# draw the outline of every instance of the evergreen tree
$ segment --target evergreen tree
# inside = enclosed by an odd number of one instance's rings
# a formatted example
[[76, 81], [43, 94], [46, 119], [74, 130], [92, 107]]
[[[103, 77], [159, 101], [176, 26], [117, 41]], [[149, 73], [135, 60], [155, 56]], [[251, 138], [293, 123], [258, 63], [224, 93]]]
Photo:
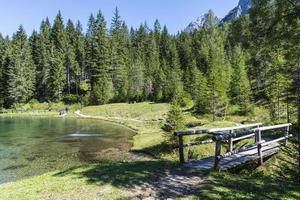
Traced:
[[42, 101], [51, 99], [51, 95], [48, 90], [48, 88], [52, 87], [49, 85], [51, 84], [49, 80], [51, 52], [52, 45], [50, 39], [50, 35], [51, 27], [48, 19], [44, 20], [46, 21], [42, 21], [40, 28], [40, 31], [37, 43], [38, 43], [37, 48], [38, 53], [40, 56], [38, 61], [36, 61], [37, 72], [37, 96], [38, 100]]
[[91, 76], [91, 104], [104, 104], [108, 102], [111, 98], [112, 88], [112, 84], [111, 79], [109, 73], [109, 53], [108, 46], [109, 48], [108, 38], [105, 19], [101, 12], [99, 11], [96, 22], [96, 27], [94, 35], [95, 37], [94, 43], [94, 47], [95, 53], [94, 51], [95, 61], [96, 61], [93, 65]]
[[128, 95], [130, 101], [141, 101], [143, 98], [144, 77], [144, 70], [143, 72], [144, 67], [141, 61], [137, 59], [135, 62], [136, 63], [131, 64], [129, 68], [128, 75], [129, 86]]
[[197, 96], [195, 98], [195, 104], [194, 108], [197, 114], [205, 114], [211, 112], [210, 92], [208, 86], [208, 81], [206, 77], [207, 76], [204, 76], [202, 72], [199, 71], [194, 73], [196, 73], [197, 92]]
[[231, 61], [232, 66], [233, 70], [231, 84], [231, 100], [233, 104], [236, 104], [240, 106], [240, 109], [243, 114], [247, 114], [249, 112], [250, 104], [250, 99], [251, 91], [250, 84], [247, 73], [246, 65], [245, 56], [241, 48], [242, 47], [236, 46], [233, 50]]
[[3, 38], [3, 37], [0, 33], [0, 109], [4, 106], [5, 94], [6, 87], [5, 86], [5, 61], [7, 57], [6, 54], [9, 42], [8, 39]]
[[123, 101], [127, 99], [128, 83], [127, 79], [128, 65], [127, 59], [129, 55], [128, 47], [126, 42], [126, 38], [128, 33], [125, 33], [124, 30], [123, 22], [120, 17], [118, 9], [116, 7], [112, 21], [111, 26], [110, 32], [111, 34], [110, 55], [110, 59], [112, 71], [112, 80], [115, 92], [115, 101]]
[[225, 39], [224, 32], [215, 28], [213, 28], [207, 38], [209, 42], [209, 59], [207, 62], [209, 67], [208, 84], [210, 92], [210, 98], [212, 114], [214, 120], [216, 116], [221, 116], [226, 114], [227, 107], [229, 102], [228, 93], [230, 88], [231, 68], [229, 61], [228, 63], [228, 58], [225, 52]]
[[85, 66], [85, 79], [90, 80], [91, 78], [91, 72], [94, 67], [96, 64], [96, 54], [95, 56], [96, 50], [96, 28], [97, 26], [95, 17], [92, 14], [89, 18], [88, 25], [87, 34], [86, 32], [85, 53], [85, 57], [86, 61]]
[[63, 20], [60, 12], [59, 12], [55, 19], [53, 26], [51, 30], [51, 41], [53, 45], [51, 49], [50, 57], [49, 83], [48, 90], [50, 94], [51, 98], [51, 100], [56, 101], [61, 100], [62, 97], [65, 84], [66, 76], [65, 64], [66, 56], [67, 45], [66, 38], [66, 34], [64, 28]]
[[7, 64], [7, 90], [8, 98], [9, 102], [6, 103], [11, 106], [14, 103], [25, 103], [33, 97], [35, 89], [35, 66], [32, 59], [30, 46], [25, 32], [22, 26], [20, 26], [17, 32], [13, 35], [11, 45], [8, 51], [8, 58], [9, 62]]
[[149, 100], [160, 101], [161, 99], [160, 95], [162, 91], [161, 88], [162, 80], [161, 82], [160, 68], [159, 51], [159, 47], [157, 43], [156, 44], [155, 34], [152, 32], [147, 38], [147, 45], [145, 49], [145, 57], [147, 58], [145, 61], [145, 74], [144, 95], [147, 100]]
[[87, 78], [85, 70], [86, 65], [85, 48], [85, 41], [86, 43], [84, 36], [82, 32], [82, 26], [79, 20], [76, 25], [75, 34], [75, 47], [76, 60], [79, 66], [80, 73], [79, 82], [86, 80]]
[[173, 134], [176, 130], [177, 131], [181, 130], [185, 128], [183, 114], [177, 101], [175, 100], [174, 100], [171, 105], [170, 109], [167, 115], [166, 121], [163, 127], [164, 130], [168, 132], [167, 136], [169, 141], [174, 142], [175, 138], [176, 139]]
[[175, 96], [181, 96], [183, 93], [183, 87], [181, 77], [181, 72], [178, 54], [174, 40], [169, 34], [167, 29], [166, 26], [163, 29], [161, 36], [160, 45], [160, 59], [161, 67], [163, 71], [165, 76], [164, 75], [163, 86], [164, 84], [163, 93], [163, 97], [164, 101], [169, 102], [173, 100]]
[[78, 91], [80, 75], [80, 68], [76, 58], [76, 47], [78, 42], [76, 36], [76, 32], [75, 27], [72, 21], [68, 20], [66, 28], [66, 36], [67, 40], [66, 47], [65, 64], [66, 68], [66, 72], [67, 86], [66, 84], [68, 94], [74, 93], [78, 95]]

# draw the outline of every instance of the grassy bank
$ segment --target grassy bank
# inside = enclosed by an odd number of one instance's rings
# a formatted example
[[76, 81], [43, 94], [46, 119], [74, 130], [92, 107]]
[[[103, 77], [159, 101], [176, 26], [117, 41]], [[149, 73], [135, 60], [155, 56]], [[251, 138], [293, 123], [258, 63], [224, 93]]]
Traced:
[[[148, 193], [146, 188], [153, 188], [160, 198], [173, 197], [153, 183], [160, 177], [167, 177], [179, 170], [177, 163], [178, 156], [177, 151], [171, 144], [166, 141], [165, 133], [161, 128], [169, 108], [169, 104], [137, 103], [139, 104], [114, 104], [99, 106], [92, 106], [81, 109], [81, 114], [122, 124], [135, 129], [138, 133], [134, 136], [132, 152], [145, 152], [154, 156], [156, 160], [124, 162], [114, 162], [102, 164], [93, 164], [49, 173], [39, 176], [11, 183], [0, 185], [0, 199], [122, 199], [139, 198], [144, 197], [144, 190]], [[296, 154], [295, 148], [291, 144], [270, 160], [262, 167], [250, 166], [246, 169], [230, 172], [203, 174], [196, 173], [201, 179], [195, 190], [191, 190], [188, 195], [179, 194], [179, 196], [190, 199], [300, 199], [300, 188], [295, 184]], [[240, 116], [229, 116], [225, 119], [220, 119], [214, 122], [211, 121], [211, 116], [194, 116], [187, 107], [184, 111], [185, 122], [188, 128], [194, 129], [199, 128], [232, 126], [244, 122], [252, 122], [264, 120], [268, 124], [268, 116], [260, 110], [250, 117]], [[207, 144], [193, 149], [196, 157], [212, 155], [214, 151], [214, 144]], [[75, 113], [66, 117], [76, 117]], [[140, 190], [139, 185], [146, 185]]]

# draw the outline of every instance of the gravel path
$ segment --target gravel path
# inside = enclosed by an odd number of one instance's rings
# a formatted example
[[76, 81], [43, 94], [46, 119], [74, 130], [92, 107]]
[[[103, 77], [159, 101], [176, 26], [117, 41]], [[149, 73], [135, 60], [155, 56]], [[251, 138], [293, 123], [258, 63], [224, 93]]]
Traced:
[[134, 195], [128, 199], [136, 200], [145, 199], [149, 200], [160, 199], [170, 199], [187, 198], [187, 197], [200, 192], [202, 188], [208, 186], [209, 182], [206, 176], [200, 173], [184, 173], [180, 171], [175, 170], [166, 174], [162, 174], [152, 178], [145, 182], [145, 181], [135, 185], [131, 190]]

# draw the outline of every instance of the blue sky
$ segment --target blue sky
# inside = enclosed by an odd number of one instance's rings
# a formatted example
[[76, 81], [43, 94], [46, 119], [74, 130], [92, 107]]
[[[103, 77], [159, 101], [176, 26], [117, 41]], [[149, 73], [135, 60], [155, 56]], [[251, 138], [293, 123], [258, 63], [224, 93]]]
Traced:
[[122, 19], [125, 20], [128, 26], [138, 27], [142, 23], [146, 21], [151, 28], [154, 20], [158, 19], [162, 25], [166, 24], [171, 34], [181, 30], [187, 26], [189, 22], [193, 21], [199, 16], [211, 9], [215, 12], [217, 16], [222, 17], [226, 15], [228, 11], [238, 4], [238, 0], [9, 0], [1, 1], [0, 14], [0, 32], [4, 35], [10, 35], [15, 32], [19, 25], [23, 25], [28, 34], [31, 34], [33, 29], [39, 29], [41, 20], [48, 16], [52, 23], [52, 21], [59, 10], [61, 10], [65, 23], [69, 18], [75, 21], [79, 20], [82, 22], [84, 30], [86, 29], [87, 20], [91, 13], [96, 13], [100, 9], [104, 15], [109, 25], [114, 10], [116, 6], [119, 8]]

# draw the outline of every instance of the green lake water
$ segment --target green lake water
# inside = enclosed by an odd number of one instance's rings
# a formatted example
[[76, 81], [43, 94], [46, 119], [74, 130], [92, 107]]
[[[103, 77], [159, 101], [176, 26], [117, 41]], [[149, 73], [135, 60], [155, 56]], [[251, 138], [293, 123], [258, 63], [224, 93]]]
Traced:
[[41, 117], [0, 117], [0, 184], [56, 170], [62, 170], [70, 167], [77, 166], [89, 163], [93, 163], [104, 162], [110, 160], [122, 160], [127, 159], [127, 154], [132, 144], [131, 139], [134, 134], [134, 132], [128, 128], [111, 123], [97, 120], [77, 119], [49, 118]]

